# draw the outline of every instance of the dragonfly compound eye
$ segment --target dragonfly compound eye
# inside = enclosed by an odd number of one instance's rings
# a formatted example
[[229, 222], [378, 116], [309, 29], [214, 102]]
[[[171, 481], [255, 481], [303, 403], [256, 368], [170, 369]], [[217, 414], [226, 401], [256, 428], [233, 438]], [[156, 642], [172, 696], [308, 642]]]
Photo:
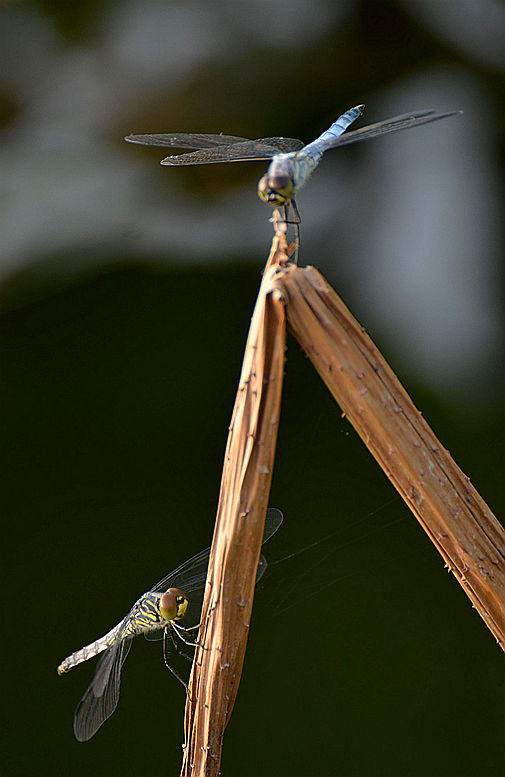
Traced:
[[291, 200], [294, 195], [293, 181], [288, 175], [270, 175], [266, 174], [260, 180], [258, 184], [258, 194], [261, 199], [274, 207], [285, 204]]
[[186, 613], [187, 608], [189, 603], [187, 598], [181, 591], [176, 599], [177, 605], [177, 619], [183, 618]]
[[188, 601], [185, 595], [180, 589], [175, 588], [171, 588], [161, 595], [159, 603], [159, 607], [162, 617], [168, 621], [171, 620], [176, 620], [184, 617], [188, 605]]

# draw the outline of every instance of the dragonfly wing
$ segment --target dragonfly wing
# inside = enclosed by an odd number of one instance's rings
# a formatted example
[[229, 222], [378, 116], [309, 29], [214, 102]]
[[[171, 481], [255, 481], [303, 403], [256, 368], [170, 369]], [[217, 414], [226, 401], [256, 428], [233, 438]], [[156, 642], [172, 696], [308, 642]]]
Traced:
[[151, 590], [154, 592], [164, 592], [169, 588], [175, 586], [180, 587], [179, 582], [180, 580], [189, 582], [193, 581], [193, 585], [197, 584], [197, 581], [201, 580], [203, 586], [204, 582], [208, 563], [210, 548], [207, 548], [194, 556], [168, 574], [157, 583]]
[[[206, 580], [210, 548], [207, 548], [183, 564], [157, 583], [152, 590], [156, 592], [162, 592], [171, 587], [178, 587], [188, 596], [189, 602], [188, 612], [183, 621], [186, 628], [197, 624], [201, 609]], [[279, 528], [283, 520], [283, 515], [280, 510], [273, 508], [267, 510], [263, 539], [263, 543], [269, 540]], [[265, 557], [261, 555], [258, 566], [256, 582], [262, 577], [268, 566]], [[157, 640], [162, 638], [163, 632], [157, 631], [145, 634], [147, 640]]]
[[304, 145], [303, 141], [292, 138], [276, 137], [262, 138], [254, 140], [237, 136], [218, 134], [176, 133], [168, 134], [131, 134], [124, 138], [128, 143], [154, 147], [182, 148], [202, 150], [243, 143], [256, 143], [262, 146], [267, 146], [277, 153], [290, 152], [300, 150]]
[[157, 629], [159, 630], [144, 632], [144, 636], [147, 641], [158, 641], [162, 639], [163, 637], [164, 629]]
[[120, 690], [121, 670], [131, 646], [131, 637], [118, 642], [104, 654], [98, 663], [93, 680], [77, 707], [74, 718], [74, 732], [78, 741], [86, 741], [92, 738], [105, 721], [112, 715], [118, 705]]
[[219, 163], [249, 161], [261, 161], [270, 159], [280, 151], [275, 146], [269, 145], [260, 141], [252, 140], [235, 144], [218, 146], [212, 149], [204, 149], [181, 155], [169, 156], [162, 160], [160, 164], [169, 166], [206, 164]]
[[434, 110], [424, 110], [401, 115], [354, 130], [344, 134], [334, 139], [330, 139], [321, 143], [321, 149], [325, 151], [334, 148], [366, 140], [384, 135], [393, 132], [406, 129], [452, 116], [459, 115], [462, 111], [456, 111], [445, 113], [438, 113]]
[[259, 560], [256, 578], [256, 585], [260, 581], [264, 574], [267, 568], [268, 564], [267, 560], [263, 554], [260, 554], [260, 558]]
[[261, 138], [256, 140], [255, 142], [268, 145], [275, 148], [277, 153], [287, 153], [297, 151], [305, 146], [304, 142], [298, 139], [281, 137], [270, 137], [268, 138]]
[[[179, 587], [188, 595], [204, 587], [208, 564], [210, 549], [209, 547], [196, 555], [178, 567], [157, 583], [152, 590], [154, 592], [162, 592], [173, 586]], [[271, 508], [267, 510], [263, 540], [263, 543], [267, 542], [279, 528], [283, 520], [283, 515], [281, 511], [275, 508]]]
[[[275, 508], [270, 508], [267, 510], [263, 540], [263, 544], [266, 542], [276, 533], [283, 521], [283, 515], [281, 511]], [[259, 560], [256, 581], [256, 585], [264, 574], [268, 565], [265, 557], [262, 553]]]
[[133, 144], [156, 147], [186, 148], [191, 149], [201, 149], [212, 148], [218, 146], [229, 145], [237, 143], [248, 142], [248, 138], [229, 135], [215, 134], [181, 133], [171, 133], [167, 134], [132, 134], [125, 137], [124, 140]]
[[263, 539], [262, 544], [266, 543], [277, 531], [280, 527], [283, 521], [283, 515], [282, 511], [276, 508], [268, 508], [266, 515]]

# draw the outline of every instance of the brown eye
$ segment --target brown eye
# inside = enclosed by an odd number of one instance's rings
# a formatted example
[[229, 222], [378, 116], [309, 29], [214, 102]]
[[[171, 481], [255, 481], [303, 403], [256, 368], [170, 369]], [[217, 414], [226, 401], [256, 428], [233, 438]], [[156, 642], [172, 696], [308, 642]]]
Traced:
[[181, 619], [185, 616], [189, 602], [184, 592], [177, 588], [169, 588], [160, 598], [159, 608], [160, 610], [161, 616], [167, 620], [176, 620]]
[[168, 621], [177, 617], [177, 598], [174, 592], [174, 589], [170, 589], [162, 594], [160, 598], [159, 607], [162, 617]]

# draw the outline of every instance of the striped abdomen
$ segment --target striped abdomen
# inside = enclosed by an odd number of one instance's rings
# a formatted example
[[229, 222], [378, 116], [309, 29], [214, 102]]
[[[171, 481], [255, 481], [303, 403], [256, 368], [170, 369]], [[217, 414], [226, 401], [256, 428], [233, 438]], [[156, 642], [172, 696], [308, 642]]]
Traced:
[[136, 636], [145, 632], [161, 628], [168, 622], [160, 615], [159, 604], [160, 594], [146, 594], [138, 600], [127, 618], [102, 637], [77, 651], [73, 653], [62, 661], [57, 670], [60, 675], [68, 671], [81, 663], [90, 659], [113, 646], [119, 640]]
[[117, 641], [121, 628], [122, 624], [118, 624], [110, 631], [106, 635], [73, 653], [62, 661], [57, 670], [60, 675], [68, 671], [77, 665], [93, 657], [111, 647]]

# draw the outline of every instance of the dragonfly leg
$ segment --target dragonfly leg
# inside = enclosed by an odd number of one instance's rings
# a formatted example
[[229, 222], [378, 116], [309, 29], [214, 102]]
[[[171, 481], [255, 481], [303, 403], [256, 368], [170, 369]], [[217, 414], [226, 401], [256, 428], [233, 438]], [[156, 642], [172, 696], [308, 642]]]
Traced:
[[182, 642], [189, 646], [195, 647], [199, 646], [199, 642], [191, 641], [186, 638], [186, 634], [191, 630], [195, 630], [195, 627], [191, 627], [191, 629], [187, 629], [183, 628], [174, 622], [172, 620], [171, 625], [173, 629]]
[[[301, 220], [295, 202], [292, 200], [282, 206], [282, 216], [281, 214], [280, 207], [275, 209], [273, 216], [270, 220], [274, 225], [275, 234], [283, 234], [287, 237], [287, 233], [288, 225], [293, 225], [295, 228], [295, 239], [287, 247], [287, 254], [291, 261], [296, 264], [298, 259], [299, 239], [300, 232], [299, 227]], [[290, 207], [292, 210], [292, 214], [290, 218]]]
[[189, 653], [184, 650], [181, 645], [172, 632], [171, 635], [172, 642], [178, 654], [185, 658], [192, 663], [194, 655]]
[[168, 640], [170, 639], [174, 648], [179, 652], [177, 644], [171, 629], [165, 628], [163, 636], [163, 654], [165, 666], [184, 687], [187, 691], [188, 687], [187, 683], [183, 677], [179, 673], [174, 666], [172, 666], [169, 659], [170, 655], [168, 644]]
[[292, 260], [295, 265], [298, 261], [298, 253], [300, 245], [300, 228], [301, 220], [298, 209], [296, 203], [294, 199], [292, 199], [289, 204], [291, 208], [292, 213], [291, 218], [287, 223], [294, 225], [295, 239], [293, 246], [293, 256]]

